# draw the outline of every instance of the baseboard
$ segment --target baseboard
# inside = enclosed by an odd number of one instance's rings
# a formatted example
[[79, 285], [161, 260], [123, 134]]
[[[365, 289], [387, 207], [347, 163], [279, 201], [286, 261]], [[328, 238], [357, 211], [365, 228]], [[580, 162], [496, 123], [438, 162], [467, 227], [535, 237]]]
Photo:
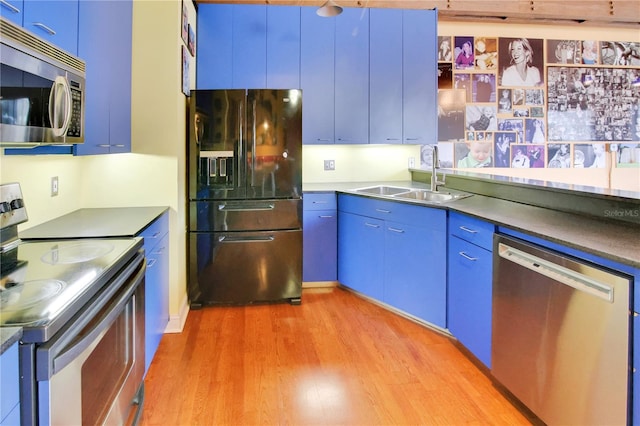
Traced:
[[189, 306], [188, 299], [185, 295], [182, 302], [180, 311], [178, 315], [171, 315], [168, 323], [165, 329], [165, 333], [181, 333], [184, 327], [189, 311]]
[[339, 283], [336, 281], [319, 281], [315, 282], [304, 282], [302, 283], [302, 287], [303, 289], [308, 288], [324, 288], [337, 287]]

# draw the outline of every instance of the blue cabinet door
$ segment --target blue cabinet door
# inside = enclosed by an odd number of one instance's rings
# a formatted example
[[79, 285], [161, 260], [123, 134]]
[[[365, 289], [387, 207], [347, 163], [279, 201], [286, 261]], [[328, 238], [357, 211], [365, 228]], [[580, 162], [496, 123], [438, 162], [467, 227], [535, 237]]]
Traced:
[[368, 9], [354, 8], [346, 8], [342, 14], [335, 18], [336, 23], [335, 56], [335, 142], [341, 144], [368, 144], [369, 122], [369, 16]]
[[369, 105], [369, 144], [402, 144], [402, 135], [403, 95], [402, 91], [403, 79], [402, 75], [403, 71], [402, 48], [403, 43], [402, 34], [403, 11], [399, 9], [370, 9], [370, 66], [369, 70], [370, 82]]
[[0, 425], [16, 425], [20, 424], [19, 419], [20, 407], [19, 409], [20, 399], [20, 384], [19, 361], [19, 345], [17, 341], [4, 351], [0, 357], [0, 396]]
[[339, 211], [338, 222], [338, 279], [340, 283], [376, 300], [383, 300], [384, 258], [384, 221], [367, 217]]
[[453, 335], [482, 362], [491, 369], [492, 284], [492, 252], [451, 235], [449, 241], [448, 266], [449, 285], [448, 316], [448, 328]]
[[233, 18], [232, 81], [231, 89], [266, 88], [266, 58], [267, 26], [267, 7], [263, 5], [235, 5], [233, 9]]
[[167, 233], [146, 256], [147, 266], [145, 296], [145, 373], [147, 372], [159, 345], [169, 320], [168, 305], [168, 298], [169, 246], [169, 237]]
[[78, 55], [78, 33], [79, 11], [79, 4], [78, 0], [57, 0], [53, 1], [29, 0], [23, 3], [23, 23], [24, 28], [51, 43], [74, 55]]
[[0, 4], [0, 16], [11, 21], [17, 25], [22, 26], [23, 24], [23, 14], [24, 5], [22, 0], [3, 0]]
[[385, 257], [384, 302], [414, 316], [443, 328], [446, 327], [446, 261], [446, 253], [442, 250], [446, 245], [446, 221], [439, 230], [386, 221], [385, 226]]
[[303, 281], [307, 282], [322, 281], [337, 281], [337, 227], [338, 219], [336, 210], [305, 210], [303, 213]]
[[300, 7], [278, 6], [269, 6], [267, 10], [266, 79], [266, 89], [300, 89]]
[[197, 52], [196, 71], [196, 89], [227, 89], [232, 87], [232, 39], [232, 19], [234, 6], [227, 4], [200, 4], [198, 10], [197, 40], [196, 47]]
[[403, 142], [407, 144], [437, 144], [437, 12], [433, 10], [403, 10], [403, 104]]
[[79, 39], [78, 54], [86, 61], [85, 128], [85, 143], [74, 146], [73, 151], [76, 155], [106, 154], [131, 151], [131, 77], [132, 55], [132, 0], [108, 2], [97, 0], [80, 1], [79, 14]]
[[334, 144], [334, 113], [335, 109], [334, 98], [335, 28], [336, 20], [319, 17], [316, 13], [316, 7], [301, 7], [301, 40], [300, 75], [304, 106], [303, 123], [303, 144]]

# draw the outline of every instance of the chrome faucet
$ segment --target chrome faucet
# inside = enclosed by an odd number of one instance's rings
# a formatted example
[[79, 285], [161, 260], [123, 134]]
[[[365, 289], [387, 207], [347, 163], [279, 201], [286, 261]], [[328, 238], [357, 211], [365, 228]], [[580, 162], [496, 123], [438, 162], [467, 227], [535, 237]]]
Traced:
[[432, 165], [431, 170], [430, 191], [436, 192], [439, 185], [445, 185], [445, 174], [442, 175], [443, 181], [437, 181], [437, 169], [440, 167], [438, 153], [438, 149], [437, 145], [431, 145], [432, 151]]

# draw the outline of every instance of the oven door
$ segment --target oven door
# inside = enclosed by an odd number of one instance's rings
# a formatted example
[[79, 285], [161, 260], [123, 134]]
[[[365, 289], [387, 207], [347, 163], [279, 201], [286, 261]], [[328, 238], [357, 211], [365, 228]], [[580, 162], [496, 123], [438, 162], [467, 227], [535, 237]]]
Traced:
[[133, 424], [141, 409], [141, 400], [144, 369], [144, 262], [127, 267], [132, 273], [123, 285], [112, 285], [79, 315], [53, 340], [37, 349], [36, 358], [36, 367], [38, 383], [38, 424]]

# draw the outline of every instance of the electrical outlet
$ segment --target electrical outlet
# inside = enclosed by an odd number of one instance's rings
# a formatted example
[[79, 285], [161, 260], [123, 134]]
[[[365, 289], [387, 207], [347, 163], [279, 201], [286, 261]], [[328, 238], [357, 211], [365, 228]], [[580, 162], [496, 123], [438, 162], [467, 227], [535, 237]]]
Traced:
[[57, 196], [59, 191], [59, 186], [58, 177], [56, 176], [51, 178], [51, 197]]
[[408, 160], [408, 167], [410, 168], [414, 168], [415, 166], [415, 158], [413, 157], [409, 157]]
[[324, 160], [324, 170], [326, 171], [330, 171], [335, 170], [335, 160]]

